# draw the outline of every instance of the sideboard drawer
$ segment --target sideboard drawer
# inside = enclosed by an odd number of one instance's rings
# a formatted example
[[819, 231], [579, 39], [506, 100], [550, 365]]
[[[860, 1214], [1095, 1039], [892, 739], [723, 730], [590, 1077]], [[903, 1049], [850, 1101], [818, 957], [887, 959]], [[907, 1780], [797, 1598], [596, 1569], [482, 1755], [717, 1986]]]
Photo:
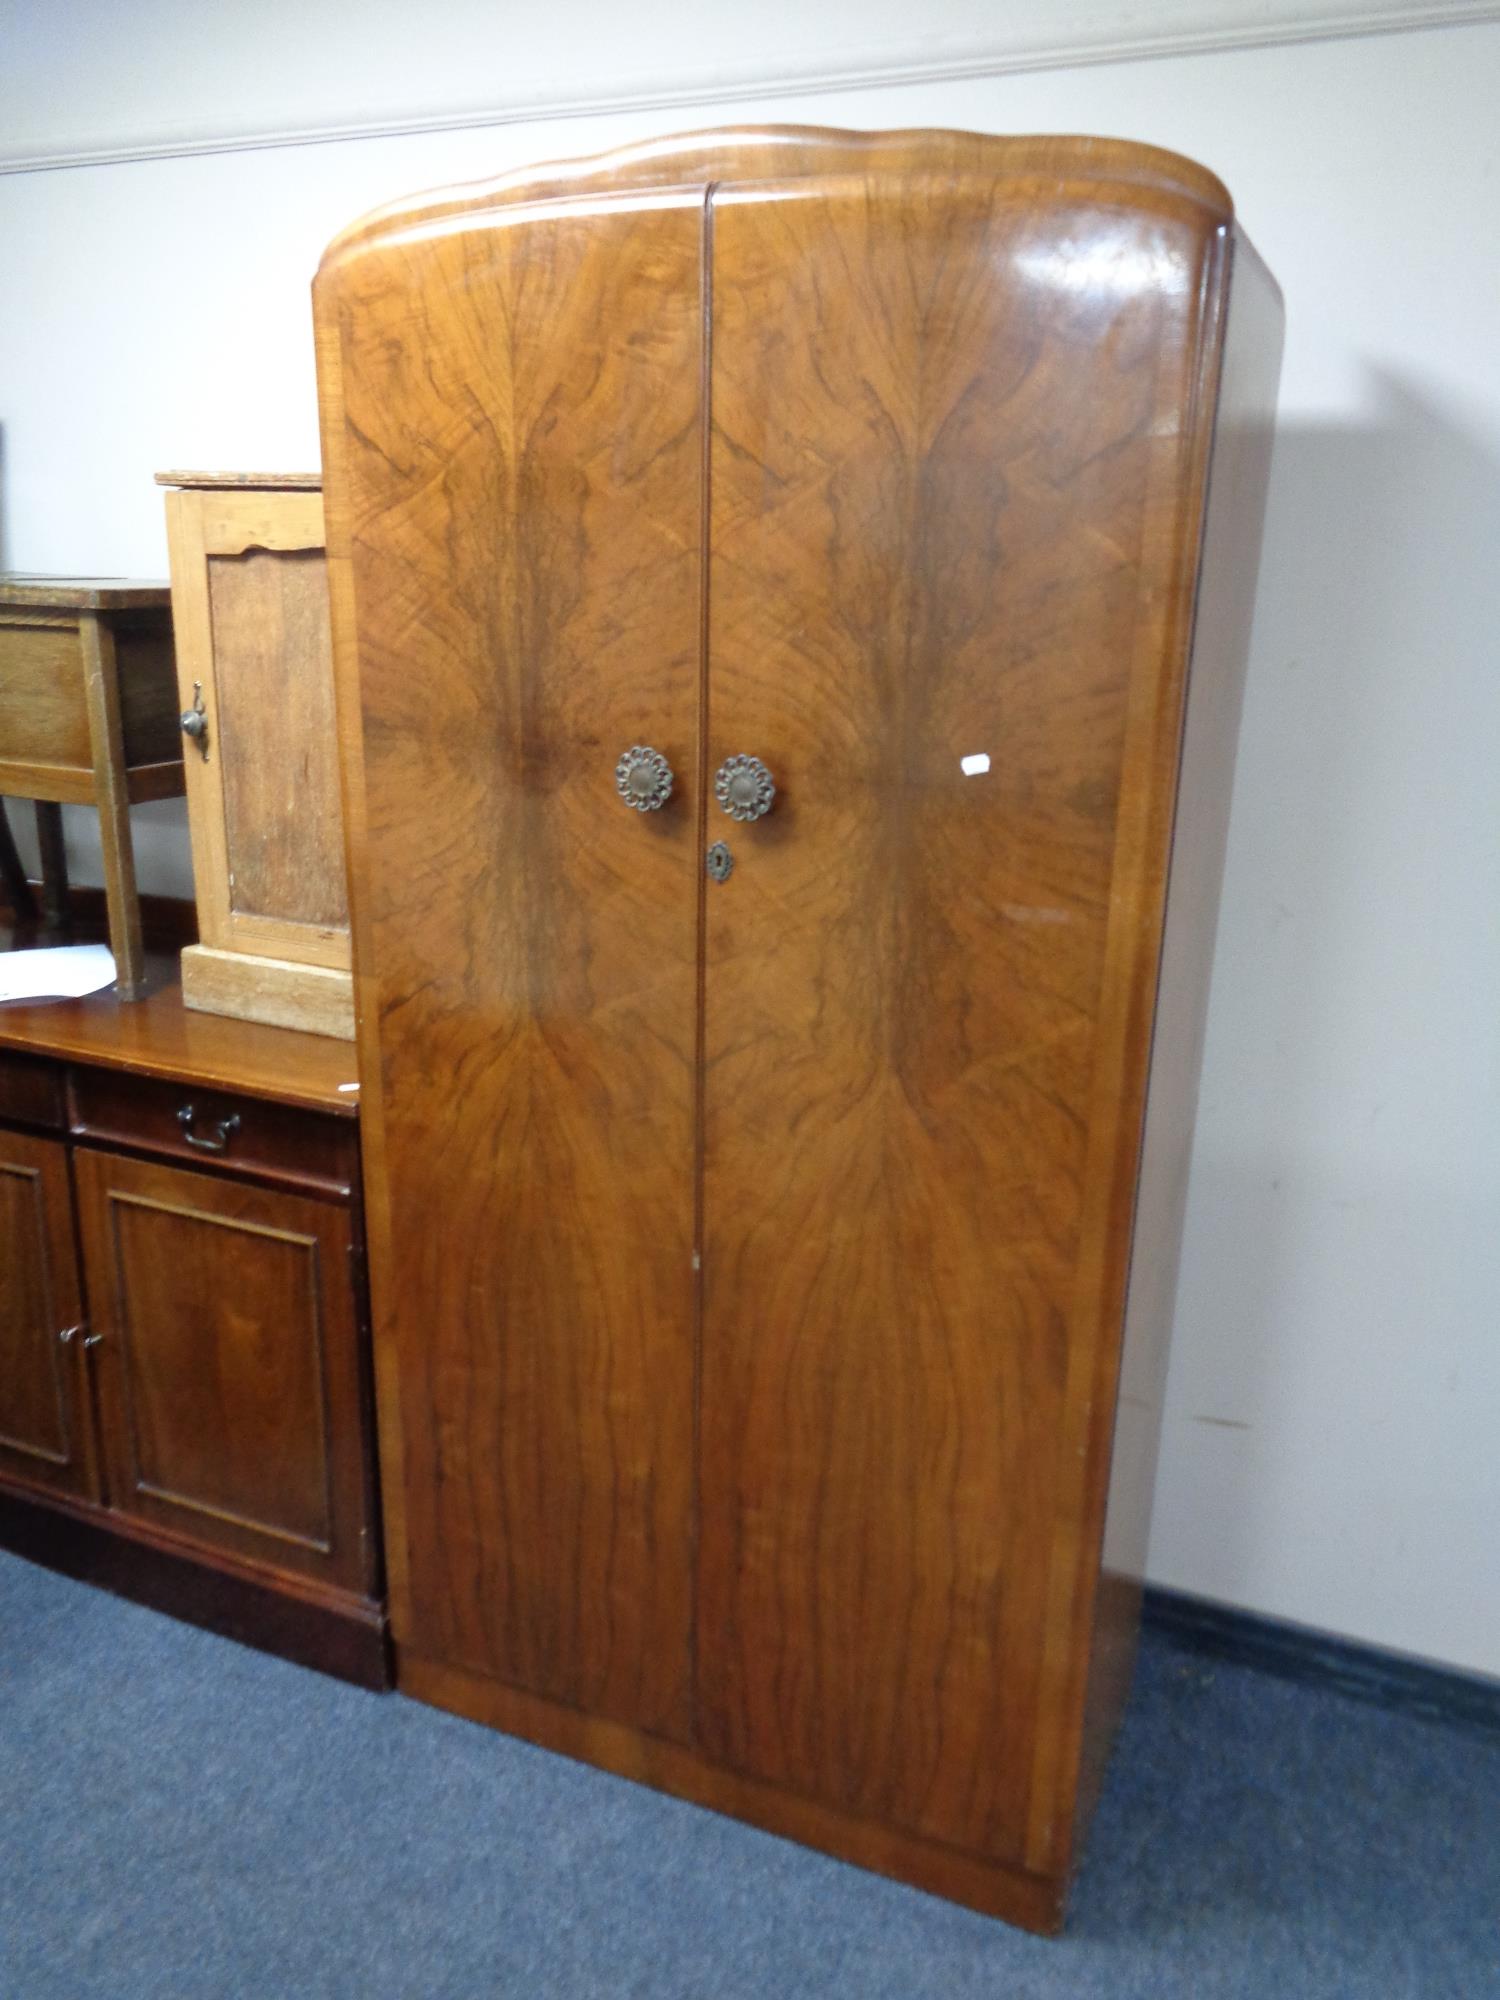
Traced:
[[61, 1129], [66, 1122], [61, 1066], [42, 1058], [0, 1051], [0, 1118], [55, 1129]]
[[357, 1133], [353, 1121], [306, 1111], [251, 1097], [115, 1072], [77, 1068], [71, 1073], [72, 1130], [77, 1135], [214, 1169], [222, 1169], [294, 1186], [348, 1195], [356, 1182], [358, 1169]]

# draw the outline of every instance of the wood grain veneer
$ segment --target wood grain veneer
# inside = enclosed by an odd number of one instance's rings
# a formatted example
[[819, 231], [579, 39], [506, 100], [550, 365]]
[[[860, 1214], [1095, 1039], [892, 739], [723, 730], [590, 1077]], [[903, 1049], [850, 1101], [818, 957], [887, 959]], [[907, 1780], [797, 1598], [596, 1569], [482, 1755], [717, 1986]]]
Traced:
[[[1079, 1502], [1065, 1443], [1082, 1364], [1108, 1323], [1090, 1286], [1101, 1178], [1117, 1171], [1111, 1133], [1132, 1106], [1097, 1080], [1121, 1062], [1123, 989], [1155, 969], [1137, 923], [1106, 987], [1113, 892], [1135, 897], [1155, 855], [1121, 853], [1122, 818], [1171, 782], [1171, 746], [1131, 729], [1132, 702], [1154, 715], [1171, 701], [1141, 683], [1181, 669], [1163, 642], [1175, 599], [1138, 588], [1153, 537], [1169, 557], [1196, 525], [1178, 412], [1193, 399], [1203, 337], [1197, 288], [1099, 287], [1057, 309], [1049, 243], [1088, 236], [1098, 196], [1056, 197], [1041, 240], [1031, 189], [1002, 177], [948, 183], [911, 170], [874, 185], [853, 177], [726, 190], [715, 197], [710, 767], [737, 749], [763, 755], [782, 786], [774, 813], [731, 837], [740, 866], [707, 903], [701, 1601], [703, 1737], [726, 1763], [935, 1838], [1032, 1866], [1027, 1773], [1040, 1736], [1058, 1524]], [[1208, 225], [1146, 215], [1113, 225], [1113, 258], [1203, 260]]]
[[358, 1116], [359, 1095], [353, 1051], [338, 1040], [192, 1011], [185, 1007], [180, 986], [172, 980], [170, 963], [148, 960], [148, 992], [144, 999], [125, 1006], [112, 991], [77, 1000], [16, 1002], [0, 1005], [0, 1047], [193, 1085], [197, 1084], [331, 1113], [351, 1121]]
[[77, 1187], [111, 1506], [116, 1513], [171, 1527], [195, 1540], [356, 1591], [373, 1587], [374, 1551], [368, 1536], [350, 1217], [344, 1208], [172, 1166], [80, 1148], [74, 1162]]
[[[1262, 277], [1226, 351], [1236, 264], [1258, 273], [1217, 180], [1174, 156], [1117, 142], [778, 129], [669, 141], [397, 205], [338, 238], [315, 286], [334, 629], [356, 946], [393, 1617], [408, 1683], [431, 1698], [1043, 1928], [1057, 1921], [1127, 1661], [1156, 1433], [1139, 1426], [1110, 1502], [1117, 1373], [1157, 1402], [1260, 511], [1280, 305]], [[677, 782], [659, 813], [633, 814], [612, 793], [614, 760], [633, 742], [665, 752]], [[708, 782], [737, 753], [771, 766], [775, 810], [749, 826], [722, 818]], [[1205, 571], [1205, 520], [1227, 351], [1216, 509]], [[1206, 685], [1183, 737], [1195, 620]], [[733, 849], [727, 881], [703, 876], [712, 839]], [[1107, 1505], [1118, 1589], [1099, 1590]], [[1146, 1124], [1154, 1036], [1164, 1103]]]
[[[415, 289], [457, 304], [410, 346], [408, 297], [393, 289], [389, 324], [376, 298], [345, 376], [348, 417], [371, 441], [349, 464], [358, 506], [384, 506], [394, 473], [414, 530], [371, 552], [357, 583], [379, 637], [366, 655], [364, 815], [405, 858], [366, 898], [361, 1007], [408, 1026], [375, 1055], [382, 1069], [379, 1204], [395, 1214], [407, 1253], [386, 1260], [377, 1309], [389, 1334], [385, 1403], [405, 1413], [405, 1541], [428, 1558], [392, 1584], [406, 1623], [446, 1656], [549, 1696], [671, 1733], [687, 1728], [690, 1664], [697, 840], [693, 827], [699, 620], [700, 201], [691, 198], [490, 235], [476, 257], [466, 238], [435, 236], [411, 247]], [[633, 742], [654, 742], [679, 772], [672, 813], [628, 813], [613, 793], [616, 757]], [[412, 445], [387, 458], [387, 414], [400, 410]], [[461, 1490], [443, 1472], [456, 1453], [469, 1470]], [[441, 571], [453, 586], [429, 597], [419, 582]]]

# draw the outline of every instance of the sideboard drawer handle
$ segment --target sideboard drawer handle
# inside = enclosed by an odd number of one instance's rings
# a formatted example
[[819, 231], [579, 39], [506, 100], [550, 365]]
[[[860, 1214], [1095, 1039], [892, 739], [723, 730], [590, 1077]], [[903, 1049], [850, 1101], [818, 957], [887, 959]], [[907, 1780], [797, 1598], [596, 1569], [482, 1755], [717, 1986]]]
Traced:
[[201, 1151], [220, 1154], [226, 1151], [233, 1136], [239, 1129], [241, 1121], [237, 1113], [217, 1121], [200, 1134], [194, 1131], [195, 1108], [190, 1102], [179, 1109], [177, 1118], [187, 1144]]

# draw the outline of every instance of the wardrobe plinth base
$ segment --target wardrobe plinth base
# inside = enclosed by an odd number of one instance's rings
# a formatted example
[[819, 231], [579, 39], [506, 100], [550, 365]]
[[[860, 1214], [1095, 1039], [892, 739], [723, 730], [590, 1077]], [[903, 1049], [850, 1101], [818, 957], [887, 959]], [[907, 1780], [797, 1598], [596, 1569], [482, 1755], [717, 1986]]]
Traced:
[[627, 1725], [584, 1713], [398, 1646], [396, 1679], [399, 1692], [609, 1772], [707, 1808], [1032, 1931], [1050, 1936], [1062, 1930], [1068, 1885], [1066, 1879], [1042, 1876], [844, 1813], [762, 1781], [715, 1765], [693, 1750]]

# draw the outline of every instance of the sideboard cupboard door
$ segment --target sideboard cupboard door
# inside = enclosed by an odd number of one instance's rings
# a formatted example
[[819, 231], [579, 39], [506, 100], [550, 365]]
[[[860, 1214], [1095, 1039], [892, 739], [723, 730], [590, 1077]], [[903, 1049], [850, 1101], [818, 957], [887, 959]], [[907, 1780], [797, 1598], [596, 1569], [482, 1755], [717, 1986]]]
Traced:
[[899, 175], [716, 191], [713, 207], [708, 766], [748, 753], [770, 767], [778, 792], [768, 815], [730, 831], [735, 871], [707, 896], [699, 1691], [703, 1741], [717, 1759], [856, 1814], [1020, 1866], [1032, 1864], [1032, 1782], [1054, 1696], [1053, 1625], [1080, 1561], [1081, 1412], [1125, 1251], [1116, 1170], [1133, 1169], [1146, 1048], [1136, 1040], [1122, 1076], [1121, 1025], [1147, 1003], [1159, 937], [1163, 853], [1137, 836], [1170, 809], [1185, 651], [1166, 642], [1196, 550], [1202, 443], [1183, 422], [1208, 361], [1201, 305], [1218, 240], [1201, 206], [1162, 200], [1102, 215], [1097, 189], [1052, 196], [1042, 227], [1025, 177]]
[[109, 1153], [80, 1149], [75, 1158], [91, 1321], [110, 1507], [196, 1543], [363, 1593], [373, 1584], [373, 1552], [369, 1544], [349, 1212], [339, 1205]]
[[0, 1473], [69, 1493], [92, 1496], [96, 1483], [82, 1356], [81, 1306], [74, 1245], [73, 1209], [65, 1147], [61, 1142], [0, 1129]]
[[502, 209], [342, 260], [334, 335], [321, 352], [340, 374], [347, 427], [337, 446], [352, 533], [348, 576], [366, 634], [358, 692], [363, 784], [351, 786], [359, 1011], [366, 1028], [364, 1113], [393, 1626], [401, 1645], [591, 1712], [672, 1735], [685, 1729], [690, 1679], [699, 709], [702, 190], [637, 208], [599, 200], [516, 216]]

